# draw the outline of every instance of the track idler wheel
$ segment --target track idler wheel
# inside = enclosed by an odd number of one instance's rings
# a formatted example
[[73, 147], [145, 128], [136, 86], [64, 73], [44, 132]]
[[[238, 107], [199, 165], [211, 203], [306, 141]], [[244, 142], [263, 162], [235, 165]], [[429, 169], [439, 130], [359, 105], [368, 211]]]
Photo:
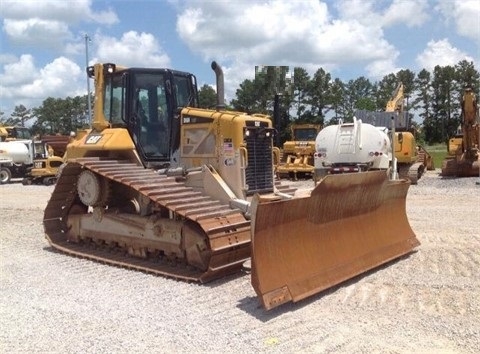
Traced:
[[187, 222], [184, 226], [182, 232], [187, 261], [188, 264], [202, 270], [207, 270], [210, 261], [211, 253], [206, 236], [201, 228], [196, 225], [192, 223]]
[[105, 206], [108, 199], [109, 192], [109, 188], [108, 181], [104, 178], [99, 176], [93, 172], [89, 170], [85, 170], [79, 174], [77, 185], [77, 191], [80, 199], [84, 205], [93, 207], [100, 206]]

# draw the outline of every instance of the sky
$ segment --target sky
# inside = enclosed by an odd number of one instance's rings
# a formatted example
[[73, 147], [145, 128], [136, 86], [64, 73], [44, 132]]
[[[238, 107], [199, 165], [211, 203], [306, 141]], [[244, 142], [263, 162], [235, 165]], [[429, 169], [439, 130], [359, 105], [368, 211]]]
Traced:
[[[256, 65], [280, 65], [305, 68], [312, 76], [319, 67], [345, 82], [363, 76], [373, 81], [381, 80], [383, 76], [405, 68], [417, 73], [423, 69], [432, 70], [436, 66], [454, 65], [463, 60], [473, 61], [476, 69], [480, 70], [480, 0], [234, 0], [135, 0], [1, 0], [0, 5], [0, 110], [8, 118], [16, 106], [23, 105], [28, 109], [41, 106], [47, 97], [63, 98], [87, 94], [86, 63], [109, 62], [131, 67], [162, 67], [191, 72], [196, 75], [199, 87], [205, 84], [215, 86], [215, 76], [209, 64], [215, 59], [224, 70], [226, 101], [233, 99], [241, 81], [254, 78]], [[88, 84], [93, 91], [93, 81]]]

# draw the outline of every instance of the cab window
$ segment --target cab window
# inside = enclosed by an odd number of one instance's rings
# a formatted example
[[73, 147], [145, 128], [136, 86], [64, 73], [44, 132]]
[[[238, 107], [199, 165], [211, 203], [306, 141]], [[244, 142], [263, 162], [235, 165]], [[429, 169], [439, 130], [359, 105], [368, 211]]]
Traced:
[[113, 125], [124, 124], [124, 112], [122, 111], [123, 103], [125, 100], [125, 91], [123, 88], [123, 83], [122, 76], [112, 76], [108, 81], [105, 87], [105, 94], [104, 115], [107, 120]]

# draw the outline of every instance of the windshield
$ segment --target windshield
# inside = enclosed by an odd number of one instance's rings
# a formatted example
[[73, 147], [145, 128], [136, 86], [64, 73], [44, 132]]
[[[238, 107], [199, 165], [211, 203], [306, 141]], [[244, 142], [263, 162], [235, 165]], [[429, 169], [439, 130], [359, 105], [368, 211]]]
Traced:
[[9, 138], [24, 139], [31, 139], [31, 135], [28, 129], [29, 128], [19, 127], [14, 127], [10, 128], [6, 128], [8, 135]]
[[147, 157], [158, 158], [169, 157], [170, 135], [170, 122], [168, 118], [167, 92], [166, 85], [165, 72], [137, 73], [134, 78], [133, 113], [135, 115], [138, 127], [136, 131], [139, 137], [139, 142], [144, 153]]
[[308, 128], [306, 129], [296, 129], [294, 133], [295, 137], [294, 136], [295, 141], [314, 141], [316, 138], [317, 133], [316, 129], [312, 128]]
[[113, 125], [124, 124], [124, 111], [122, 110], [123, 104], [125, 101], [124, 99], [125, 91], [123, 87], [123, 78], [120, 74], [115, 76], [111, 76], [110, 78], [105, 86], [105, 92], [104, 115], [107, 120]]

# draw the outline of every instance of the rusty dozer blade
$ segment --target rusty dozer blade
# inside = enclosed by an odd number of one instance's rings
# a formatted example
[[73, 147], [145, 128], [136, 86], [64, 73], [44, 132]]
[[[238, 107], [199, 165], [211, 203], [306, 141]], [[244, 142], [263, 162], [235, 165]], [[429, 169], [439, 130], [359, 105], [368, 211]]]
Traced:
[[326, 176], [315, 188], [309, 196], [285, 200], [263, 200], [257, 195], [252, 202], [252, 284], [263, 306], [268, 310], [290, 301], [296, 302], [319, 292], [412, 251], [419, 243], [409, 224], [406, 214], [406, 197], [410, 183], [406, 180], [389, 180], [386, 171], [367, 172]]

